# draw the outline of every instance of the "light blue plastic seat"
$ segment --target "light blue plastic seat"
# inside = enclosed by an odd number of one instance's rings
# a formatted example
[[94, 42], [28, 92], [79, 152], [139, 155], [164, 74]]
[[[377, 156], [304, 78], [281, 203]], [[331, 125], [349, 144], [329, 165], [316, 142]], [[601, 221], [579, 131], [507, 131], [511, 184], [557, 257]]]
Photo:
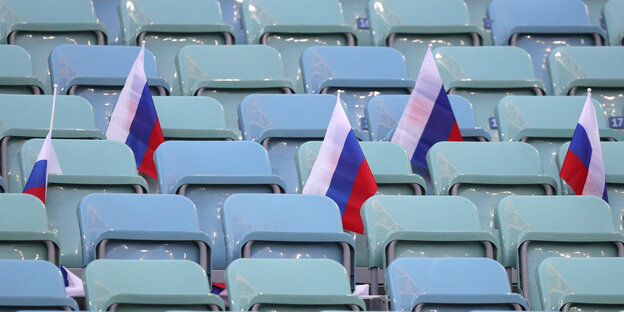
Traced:
[[[117, 141], [99, 140], [52, 140], [63, 174], [48, 174], [48, 182], [46, 204], [50, 229], [57, 234], [60, 242], [60, 264], [72, 268], [82, 268], [82, 252], [80, 232], [77, 215], [78, 202], [85, 196], [91, 193], [109, 192], [114, 193], [141, 193], [148, 189], [147, 184], [143, 178], [138, 175], [135, 159], [131, 149], [123, 143]], [[31, 139], [24, 143], [19, 154], [21, 172], [19, 176], [22, 181], [22, 186], [26, 183], [43, 143], [43, 139]]]
[[495, 45], [509, 45], [521, 47], [531, 55], [536, 76], [547, 85], [547, 94], [552, 94], [550, 79], [546, 63], [550, 52], [555, 48], [561, 46], [602, 46], [606, 39], [605, 31], [598, 26], [591, 23], [586, 5], [580, 0], [551, 0], [547, 1], [537, 0], [516, 1], [498, 0], [493, 0], [488, 9], [489, 16], [492, 20], [492, 34]]
[[496, 220], [500, 228], [499, 233], [503, 248], [503, 257], [501, 262], [504, 266], [516, 269], [518, 281], [523, 295], [530, 303], [530, 308], [540, 311], [539, 296], [535, 274], [536, 269], [543, 260], [550, 257], [609, 257], [624, 256], [624, 235], [615, 228], [611, 215], [611, 210], [607, 203], [595, 196], [509, 196], [499, 202], [496, 212]]
[[346, 113], [355, 132], [357, 137], [368, 137], [368, 127], [365, 120], [365, 107], [372, 96], [391, 94], [409, 94], [414, 86], [414, 82], [408, 78], [405, 62], [403, 55], [395, 49], [383, 47], [309, 47], [301, 57], [301, 66], [307, 94], [336, 94], [342, 91], [341, 98], [347, 105]]
[[46, 210], [44, 206], [36, 197], [26, 194], [2, 194], [0, 197], [0, 229], [0, 258], [22, 260], [28, 259], [37, 260], [46, 260], [57, 265], [59, 245], [58, 239], [54, 233], [48, 229], [48, 220]]
[[416, 79], [429, 45], [438, 46], [478, 46], [482, 44], [487, 34], [476, 25], [471, 23], [467, 7], [463, 0], [414, 1], [410, 0], [374, 0], [369, 2], [370, 22], [375, 45], [396, 48], [405, 56], [408, 70], [408, 74], [411, 79]]
[[178, 53], [182, 48], [188, 45], [211, 45], [234, 44], [234, 31], [232, 27], [224, 22], [218, 0], [128, 0], [121, 2], [119, 9], [124, 45], [135, 45], [139, 46], [144, 43], [146, 48], [151, 50], [156, 57], [156, 63], [159, 73], [169, 84], [169, 93], [173, 95], [182, 95], [180, 88], [178, 76], [175, 65], [175, 60]]
[[273, 94], [294, 93], [292, 83], [285, 76], [279, 52], [272, 47], [260, 45], [214, 46], [202, 46], [197, 45], [181, 48], [176, 61], [183, 96], [203, 95], [209, 96], [219, 101], [223, 106], [226, 118], [227, 128], [235, 130], [240, 137], [240, 131], [238, 127], [238, 107], [245, 96], [254, 93], [268, 93]]
[[538, 151], [528, 143], [512, 142], [439, 142], [430, 149], [427, 155], [427, 160], [435, 195], [445, 195], [462, 196], [471, 200], [477, 207], [482, 228], [496, 234], [497, 227], [494, 221], [494, 213], [496, 205], [502, 198], [512, 195], [551, 195], [556, 194], [556, 183], [554, 179], [543, 172]]
[[385, 273], [386, 287], [391, 309], [395, 311], [467, 311], [483, 309], [508, 310], [526, 310], [528, 303], [519, 295], [511, 292], [511, 288], [504, 268], [494, 260], [482, 258], [399, 258], [391, 263]]
[[[458, 197], [424, 196], [404, 196], [378, 195], [369, 199], [364, 203], [361, 212], [365, 235], [368, 243], [369, 257], [368, 265], [372, 272], [371, 276], [377, 276], [379, 269], [386, 269], [389, 264], [396, 259], [404, 257], [486, 257], [498, 260], [500, 253], [498, 238], [488, 231], [482, 230], [476, 206], [467, 199]], [[377, 290], [376, 282], [373, 278], [372, 291]]]
[[205, 233], [200, 231], [195, 206], [189, 199], [177, 195], [161, 194], [91, 194], [84, 197], [80, 202], [78, 208], [78, 217], [82, 238], [83, 264], [87, 265], [92, 261], [98, 258], [151, 260], [184, 259], [196, 262], [205, 270], [210, 281], [211, 272], [210, 259], [210, 240]]
[[[568, 97], [558, 96], [539, 97], [521, 96], [509, 96], [502, 99], [496, 109], [496, 116], [499, 123], [498, 130], [502, 141], [519, 141], [531, 144], [538, 150], [544, 172], [557, 181], [558, 194], [562, 193], [557, 165], [556, 155], [561, 145], [571, 139], [576, 128], [584, 105], [586, 100], [585, 96]], [[621, 140], [621, 135], [607, 126], [606, 119], [598, 102], [594, 101], [594, 106], [597, 113], [600, 135], [603, 140]]]
[[608, 32], [608, 36], [610, 45], [616, 46], [620, 46], [624, 45], [624, 23], [622, 19], [624, 10], [624, 1], [620, 0], [611, 0], [606, 2], [604, 6], [604, 20], [607, 27]]
[[229, 196], [236, 193], [281, 193], [284, 188], [282, 180], [273, 174], [271, 168], [266, 150], [259, 144], [247, 141], [225, 142], [211, 142], [169, 141], [160, 145], [154, 156], [160, 184], [160, 192], [164, 194], [179, 194], [187, 197], [193, 201], [197, 208], [200, 229], [210, 237], [212, 249], [212, 261], [213, 269], [224, 270], [227, 264], [224, 240], [223, 226], [220, 219], [224, 201]]
[[318, 195], [284, 194], [236, 194], [227, 198], [221, 213], [221, 218], [225, 234], [228, 264], [239, 258], [304, 259], [310, 258], [335, 260], [344, 266], [351, 281], [351, 289], [355, 288], [355, 242], [353, 238], [343, 231], [340, 211], [334, 201], [327, 197]]
[[482, 29], [488, 33], [485, 39], [485, 45], [492, 45], [491, 34], [491, 22], [487, 14], [487, 9], [492, 0], [464, 0], [467, 6], [470, 18], [471, 24], [479, 26]]
[[[0, 150], [0, 164], [3, 179], [8, 185], [10, 192], [21, 192], [23, 188], [21, 172], [19, 153], [25, 141], [31, 138], [45, 138], [49, 130], [53, 96], [17, 95], [0, 95], [0, 142], [3, 146]], [[53, 135], [54, 138], [88, 139], [105, 139], [104, 134], [96, 126], [91, 105], [85, 99], [75, 96], [57, 96]]]
[[[55, 48], [50, 55], [50, 73], [53, 84], [57, 84], [59, 88], [58, 94], [77, 95], [85, 98], [92, 104], [98, 129], [105, 133], [119, 95], [125, 83], [131, 68], [140, 51], [139, 47], [107, 46], [68, 45], [62, 45]], [[157, 72], [153, 54], [146, 50], [144, 61], [146, 75], [153, 95], [167, 95], [168, 84], [160, 78]]]
[[239, 7], [241, 6], [242, 2], [241, 0], [219, 0], [220, 5], [224, 21], [232, 26], [235, 36], [235, 44], [245, 44], [245, 33], [242, 21]]
[[339, 0], [341, 4], [345, 23], [351, 26], [356, 37], [358, 46], [368, 46], [373, 45], [370, 24], [368, 9], [368, 1], [356, 0]]
[[536, 274], [540, 292], [540, 301], [543, 311], [604, 311], [611, 312], [624, 310], [624, 288], [621, 281], [624, 277], [624, 258], [550, 258], [542, 262]]
[[[384, 95], [374, 97], [370, 100], [366, 108], [366, 114], [370, 137], [371, 141], [390, 141], [409, 99], [409, 95]], [[465, 141], [489, 141], [491, 137], [488, 132], [477, 125], [472, 107], [474, 106], [464, 98], [456, 95], [449, 95], [448, 97], [460, 130], [462, 137]]]
[[0, 11], [4, 13], [0, 23], [0, 43], [14, 44], [23, 47], [30, 53], [35, 77], [43, 82], [44, 94], [52, 94], [48, 66], [48, 56], [55, 47], [62, 44], [77, 44], [102, 45], [106, 44], [106, 31], [103, 25], [98, 23], [91, 0], [40, 1], [36, 0], [1, 0], [0, 5]]
[[340, 264], [328, 259], [237, 259], [229, 265], [225, 275], [230, 311], [319, 311], [325, 309], [346, 310], [365, 311], [364, 302], [357, 295], [353, 295], [349, 286], [349, 278], [345, 269]]
[[0, 309], [9, 311], [38, 309], [59, 310], [78, 310], [78, 305], [74, 300], [66, 295], [63, 278], [59, 269], [49, 262], [38, 260], [0, 260], [0, 292]]
[[304, 0], [292, 1], [270, 0], [245, 0], [240, 8], [243, 24], [245, 28], [247, 43], [268, 45], [274, 47], [281, 55], [286, 77], [293, 82], [295, 93], [304, 93], [304, 84], [299, 61], [302, 54], [308, 47], [317, 46], [352, 46], [356, 45], [356, 38], [353, 33], [354, 30], [352, 26], [345, 24], [342, 9], [339, 0]]
[[244, 139], [259, 143], [267, 149], [273, 172], [284, 180], [287, 193], [300, 193], [301, 191], [294, 160], [295, 155], [300, 145], [310, 140], [323, 140], [336, 103], [336, 97], [329, 95], [275, 95], [253, 94], [244, 98], [239, 108], [239, 121]]
[[34, 76], [29, 53], [24, 49], [18, 46], [12, 45], [0, 45], [0, 93], [15, 94], [43, 94], [44, 87], [41, 81]]
[[106, 28], [107, 32], [108, 45], [119, 45], [123, 44], [122, 40], [121, 23], [119, 15], [119, 1], [113, 0], [92, 0], [95, 13], [97, 17], [99, 22], [103, 24]]
[[610, 0], [582, 0], [587, 7], [589, 14], [591, 22], [595, 25], [605, 28], [605, 19], [603, 14], [604, 6]]
[[496, 122], [494, 114], [495, 108], [502, 97], [509, 95], [545, 95], [545, 84], [535, 77], [530, 57], [525, 50], [515, 47], [441, 47], [434, 50], [434, 54], [442, 80], [448, 94], [456, 94], [464, 97], [472, 103], [478, 126], [489, 131], [493, 141], [499, 141], [498, 133], [494, 126]]

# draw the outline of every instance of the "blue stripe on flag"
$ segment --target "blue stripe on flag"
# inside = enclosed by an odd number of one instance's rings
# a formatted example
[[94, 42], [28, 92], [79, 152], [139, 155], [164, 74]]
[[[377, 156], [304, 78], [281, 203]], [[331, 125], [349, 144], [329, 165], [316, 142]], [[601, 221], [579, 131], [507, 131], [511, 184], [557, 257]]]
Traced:
[[455, 123], [455, 119], [450, 102], [443, 86], [442, 86], [436, 99], [434, 105], [415, 151], [412, 157], [411, 162], [416, 164], [423, 168], [427, 168], [426, 157], [428, 150], [436, 143], [442, 141], [447, 141]]
[[353, 130], [350, 130], [346, 139], [335, 170], [331, 180], [330, 185], [325, 195], [333, 199], [339, 207], [342, 215], [344, 215], [347, 203], [351, 195], [351, 194], [357, 174], [364, 160], [364, 156], [361, 150], [358, 142], [354, 134]]
[[46, 176], [47, 160], [43, 159], [36, 162], [35, 163], [32, 170], [30, 175], [24, 188], [26, 190], [37, 187], [46, 187]]
[[143, 89], [141, 97], [139, 101], [135, 116], [131, 124], [126, 143], [133, 150], [138, 169], [141, 164], [144, 156], [148, 148], [150, 138], [155, 124], [157, 120], [157, 116], [148, 84], [146, 83]]
[[585, 166], [589, 170], [592, 152], [592, 147], [585, 129], [581, 124], [577, 124], [577, 126], [574, 132], [569, 148], [569, 150], [577, 156]]

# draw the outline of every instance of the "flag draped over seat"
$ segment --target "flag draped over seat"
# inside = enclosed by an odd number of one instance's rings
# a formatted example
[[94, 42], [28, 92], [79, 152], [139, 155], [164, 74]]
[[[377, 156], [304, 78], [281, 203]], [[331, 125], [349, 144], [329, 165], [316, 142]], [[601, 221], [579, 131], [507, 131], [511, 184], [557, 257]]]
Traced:
[[596, 112], [591, 99], [591, 89], [588, 89], [588, 95], [581, 114], [579, 121], [575, 130], [563, 163], [560, 172], [560, 176], [574, 191], [578, 195], [593, 195], [601, 198], [608, 202], [605, 173], [600, 142], [600, 138]]
[[123, 142], [129, 146], [134, 153], [138, 170], [153, 178], [157, 178], [157, 174], [153, 157], [154, 152], [159, 145], [164, 142], [164, 139], [158, 118], [149, 87], [144, 69], [144, 48], [143, 46], [131, 69], [127, 79], [116, 104], [109, 123], [106, 134], [107, 139]]
[[363, 225], [360, 214], [361, 206], [367, 199], [375, 194], [378, 188], [370, 169], [342, 106], [339, 95], [327, 130], [316, 160], [302, 192], [304, 194], [316, 194], [328, 196], [336, 202], [341, 211], [343, 227], [344, 229], [363, 234]]
[[412, 163], [427, 170], [426, 156], [429, 149], [436, 143], [442, 141], [463, 141], [452, 109], [432, 54], [431, 47], [429, 47], [423, 61], [413, 90], [391, 140], [401, 146], [407, 151]]

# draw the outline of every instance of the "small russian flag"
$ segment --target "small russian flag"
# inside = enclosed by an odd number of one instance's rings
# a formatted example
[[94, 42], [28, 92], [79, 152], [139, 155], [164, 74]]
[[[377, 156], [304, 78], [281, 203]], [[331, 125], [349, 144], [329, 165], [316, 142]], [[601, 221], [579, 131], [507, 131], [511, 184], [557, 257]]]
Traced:
[[363, 225], [360, 214], [360, 210], [363, 203], [377, 192], [378, 187], [342, 106], [339, 93], [336, 105], [318, 155], [307, 181], [301, 194], [316, 194], [328, 196], [336, 202], [341, 211], [343, 227], [344, 229], [363, 234]]
[[599, 130], [597, 122], [597, 118], [595, 109], [591, 99], [591, 89], [588, 89], [588, 95], [581, 114], [579, 121], [575, 130], [559, 174], [562, 179], [572, 188], [577, 195], [593, 195], [599, 197], [608, 202], [605, 173], [601, 149]]
[[138, 170], [153, 178], [157, 178], [157, 174], [153, 158], [153, 153], [160, 144], [164, 142], [164, 139], [158, 118], [149, 87], [144, 69], [144, 46], [143, 46], [131, 69], [125, 84], [121, 92], [111, 117], [106, 134], [107, 139], [123, 142], [129, 146], [134, 153]]
[[395, 131], [391, 141], [401, 146], [407, 151], [412, 163], [428, 170], [426, 159], [427, 151], [436, 143], [442, 141], [463, 141], [461, 134], [432, 54], [431, 47], [429, 47], [423, 61], [413, 90]]
[[62, 172], [51, 141], [51, 137], [53, 124], [57, 87], [55, 84], [54, 88], [54, 92], [50, 125], [49, 131], [46, 136], [42, 147], [24, 188], [23, 193], [32, 195], [40, 199], [45, 204], [46, 200], [48, 173], [62, 174]]

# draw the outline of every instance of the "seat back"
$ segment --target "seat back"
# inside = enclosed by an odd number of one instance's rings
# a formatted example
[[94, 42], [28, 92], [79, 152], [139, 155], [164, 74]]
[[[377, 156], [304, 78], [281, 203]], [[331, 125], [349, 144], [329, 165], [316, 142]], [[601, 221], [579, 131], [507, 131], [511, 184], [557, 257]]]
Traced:
[[42, 259], [50, 262], [56, 265], [58, 258], [58, 239], [54, 233], [49, 230], [48, 225], [48, 218], [44, 205], [34, 197], [24, 194], [2, 194], [0, 197], [0, 206], [4, 207], [0, 211], [0, 258], [5, 259], [17, 259], [21, 260], [30, 259], [37, 260]]
[[499, 140], [496, 128], [496, 120], [494, 116], [494, 110], [501, 98], [507, 95], [544, 95], [545, 85], [536, 78], [533, 70], [530, 56], [522, 49], [515, 47], [441, 47], [434, 50], [434, 54], [443, 83], [448, 93], [460, 95], [472, 103], [478, 127], [489, 130], [493, 142]]
[[3, 281], [0, 284], [0, 308], [11, 310], [18, 310], [22, 309], [31, 310], [35, 309], [78, 310], [78, 306], [75, 301], [66, 295], [62, 275], [58, 268], [46, 261], [34, 260], [0, 260], [0, 279]]
[[620, 282], [624, 275], [624, 258], [550, 258], [541, 263], [536, 274], [539, 287], [541, 310], [582, 310], [619, 311], [624, 307], [624, 289]]
[[123, 44], [128, 45], [135, 45], [139, 46], [144, 43], [147, 49], [151, 50], [156, 57], [159, 74], [169, 83], [169, 93], [173, 95], [181, 95], [175, 64], [176, 55], [183, 47], [192, 44], [205, 44], [209, 45], [226, 44], [234, 44], [234, 31], [231, 25], [224, 23], [218, 0], [182, 0], [178, 1], [162, 0], [130, 0], [119, 6], [119, 10], [123, 36]]
[[391, 309], [398, 311], [446, 311], [450, 309], [462, 311], [469, 311], [473, 309], [521, 310], [527, 306], [525, 301], [520, 295], [512, 293], [507, 275], [503, 267], [494, 260], [481, 258], [401, 258], [393, 261], [385, 272], [385, 278], [387, 293], [389, 297]]
[[[21, 192], [24, 187], [20, 173], [19, 153], [25, 141], [31, 138], [44, 138], [49, 130], [53, 96], [15, 95], [0, 95], [0, 140], [4, 140], [5, 147], [0, 148], [0, 166], [4, 180], [7, 181], [10, 192]], [[79, 97], [71, 96], [57, 96], [56, 103], [53, 137], [57, 138], [86, 139], [105, 139], [104, 134], [96, 126], [91, 105], [85, 100]]]
[[605, 19], [603, 15], [603, 11], [605, 4], [610, 0], [582, 0], [587, 7], [589, 14], [591, 22], [595, 25], [600, 26], [604, 28], [605, 24]]
[[239, 121], [244, 139], [260, 143], [267, 149], [274, 173], [284, 179], [287, 193], [300, 193], [301, 190], [295, 164], [293, 160], [300, 145], [310, 140], [323, 140], [326, 131], [336, 104], [336, 97], [329, 95], [311, 95], [307, 94], [287, 95], [267, 95], [256, 94], [245, 97], [239, 108]]
[[620, 255], [624, 256], [624, 235], [615, 229], [608, 204], [596, 196], [511, 196], [503, 199], [499, 202], [496, 212], [496, 218], [503, 247], [503, 255], [502, 262], [504, 266], [517, 268], [519, 285], [525, 298], [529, 300], [533, 309], [539, 306], [539, 295], [535, 275], [538, 265], [548, 257], [614, 257]]
[[235, 34], [235, 44], [244, 44], [246, 41], [245, 33], [240, 14], [240, 10], [239, 8], [243, 2], [236, 0], [219, 0], [224, 22], [232, 26], [234, 30]]
[[300, 0], [296, 2], [286, 2], [278, 0], [248, 0], [243, 3], [241, 7], [242, 22], [245, 28], [247, 43], [252, 44], [264, 44], [269, 45], [277, 49], [282, 57], [286, 77], [294, 83], [294, 89], [296, 93], [304, 93], [304, 84], [302, 79], [299, 59], [306, 48], [319, 45], [340, 46], [348, 45], [352, 46], [356, 44], [353, 28], [344, 22], [342, 10], [339, 0]]
[[96, 15], [98, 20], [106, 27], [107, 31], [107, 45], [122, 45], [122, 40], [121, 23], [118, 9], [119, 3], [118, 1], [100, 0], [92, 0], [94, 9]]
[[357, 296], [352, 294], [346, 271], [339, 263], [326, 259], [238, 259], [230, 264], [225, 276], [231, 311], [247, 311], [253, 309], [268, 309], [292, 311], [305, 311], [329, 309], [365, 309], [364, 302]]
[[225, 251], [223, 228], [220, 218], [220, 212], [227, 197], [236, 193], [280, 193], [284, 187], [280, 178], [273, 175], [266, 151], [262, 146], [254, 142], [242, 141], [231, 142], [181, 141], [169, 141], [160, 145], [154, 156], [159, 179], [161, 193], [184, 195], [193, 201], [197, 207], [200, 229], [210, 237], [212, 249], [212, 264], [214, 269], [223, 270], [227, 265]]
[[[79, 224], [76, 211], [80, 200], [88, 194], [98, 192], [129, 193], [144, 192], [148, 187], [144, 179], [138, 175], [134, 156], [130, 148], [121, 142], [104, 140], [51, 140], [63, 174], [49, 174], [46, 201], [50, 229], [58, 234], [60, 245], [60, 264], [73, 268], [82, 268], [82, 253]], [[24, 143], [19, 154], [21, 171], [20, 176], [24, 184], [29, 176], [43, 143], [43, 139], [31, 139]]]
[[292, 93], [292, 83], [285, 78], [280, 53], [272, 47], [257, 45], [220, 46], [201, 46], [197, 45], [182, 48], [177, 56], [176, 64], [181, 85], [182, 95], [206, 95], [214, 98], [222, 104], [225, 112], [227, 127], [236, 131], [240, 137], [237, 118], [238, 107], [245, 96], [254, 93]]
[[608, 1], [604, 5], [604, 21], [607, 27], [609, 40], [610, 45], [616, 46], [620, 46], [624, 45], [624, 23], [622, 20], [622, 12], [624, 9], [624, 1], [618, 0], [614, 0]]
[[351, 26], [356, 37], [358, 46], [369, 46], [373, 45], [372, 36], [370, 26], [370, 18], [368, 12], [368, 1], [352, 0], [340, 0], [342, 8], [345, 23]]
[[18, 45], [30, 52], [35, 77], [43, 83], [44, 93], [52, 94], [48, 66], [48, 56], [55, 47], [62, 44], [95, 44], [102, 45], [106, 44], [106, 31], [103, 25], [98, 23], [93, 7], [92, 1], [86, 0], [69, 0], [58, 2], [42, 2], [35, 0], [3, 0], [0, 4], [3, 12], [7, 12], [5, 17], [0, 22], [0, 43], [5, 43]]
[[414, 85], [413, 80], [408, 80], [404, 57], [396, 50], [384, 47], [310, 47], [305, 51], [301, 58], [302, 73], [306, 88], [306, 93], [317, 94], [336, 94], [342, 90], [341, 98], [347, 105], [346, 113], [357, 137], [368, 137], [368, 128], [365, 122], [365, 108], [367, 103], [373, 95], [386, 94], [409, 94]]
[[[93, 107], [97, 126], [102, 132], [106, 132], [107, 126], [120, 93], [126, 81], [128, 74], [140, 51], [139, 47], [110, 46], [62, 45], [55, 48], [50, 55], [50, 72], [52, 83], [59, 86], [58, 94], [78, 95], [87, 99]], [[144, 68], [147, 78], [148, 84], [156, 94], [166, 95], [167, 84], [157, 73], [153, 54], [147, 50], [144, 59]], [[161, 90], [158, 94], [157, 89]]]
[[29, 53], [21, 47], [12, 45], [2, 45], [0, 48], [0, 93], [15, 94], [43, 94], [43, 85], [41, 81], [37, 79], [34, 75]]
[[198, 265], [190, 261], [178, 260], [110, 260], [102, 259], [91, 262], [86, 268], [82, 276], [85, 288], [85, 299], [87, 309], [94, 311], [102, 311], [114, 309], [118, 311], [159, 311], [179, 309], [206, 311], [215, 309], [224, 310], [224, 304], [218, 296], [210, 294], [211, 287], [206, 276], [206, 272]]
[[470, 18], [471, 24], [479, 26], [487, 34], [484, 39], [484, 45], [492, 45], [491, 30], [491, 22], [487, 14], [487, 9], [492, 0], [464, 0], [467, 6], [468, 11]]

